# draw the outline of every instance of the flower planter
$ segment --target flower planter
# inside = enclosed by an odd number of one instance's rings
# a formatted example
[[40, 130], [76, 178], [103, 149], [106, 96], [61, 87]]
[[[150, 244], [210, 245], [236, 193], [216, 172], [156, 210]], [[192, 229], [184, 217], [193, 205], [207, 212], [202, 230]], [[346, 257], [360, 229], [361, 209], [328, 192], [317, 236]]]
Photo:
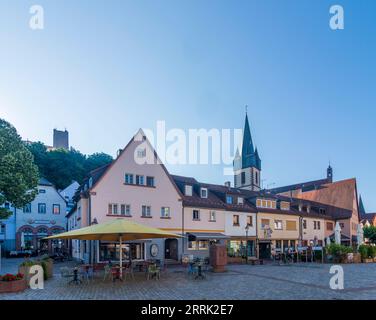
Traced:
[[31, 266], [19, 266], [18, 272], [23, 274], [24, 275], [24, 279], [27, 284], [28, 284], [30, 279], [32, 275], [30, 273]]
[[46, 265], [46, 268], [47, 278], [49, 278], [53, 277], [53, 260], [51, 259], [49, 259], [44, 261]]
[[374, 261], [374, 259], [370, 258], [365, 258], [367, 259], [362, 259], [362, 262], [365, 263], [373, 263]]
[[0, 293], [11, 293], [20, 292], [24, 291], [27, 287], [27, 284], [24, 278], [20, 280], [12, 281], [0, 281]]
[[240, 264], [245, 263], [245, 259], [244, 259], [241, 257], [227, 257], [227, 260], [228, 264]]
[[353, 262], [356, 263], [361, 263], [361, 257], [360, 253], [354, 253]]

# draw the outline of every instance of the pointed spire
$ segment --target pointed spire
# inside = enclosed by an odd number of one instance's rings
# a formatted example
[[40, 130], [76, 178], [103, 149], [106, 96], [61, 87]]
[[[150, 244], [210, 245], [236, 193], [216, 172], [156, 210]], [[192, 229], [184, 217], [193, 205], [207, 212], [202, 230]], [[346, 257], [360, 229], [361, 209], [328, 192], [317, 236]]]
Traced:
[[244, 129], [243, 135], [242, 152], [242, 168], [246, 168], [251, 166], [251, 157], [253, 156], [254, 152], [254, 148], [252, 140], [251, 134], [248, 117], [247, 113], [246, 113]]
[[359, 212], [361, 216], [365, 215], [366, 213], [362, 199], [361, 194], [359, 197]]

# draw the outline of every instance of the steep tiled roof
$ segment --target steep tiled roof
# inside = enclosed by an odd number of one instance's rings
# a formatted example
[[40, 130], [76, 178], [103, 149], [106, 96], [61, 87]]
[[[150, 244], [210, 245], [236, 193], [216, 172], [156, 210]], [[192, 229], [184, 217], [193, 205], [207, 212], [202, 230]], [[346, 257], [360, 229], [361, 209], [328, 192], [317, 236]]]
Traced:
[[326, 184], [330, 182], [328, 178], [324, 178], [326, 179], [315, 180], [286, 186], [274, 188], [269, 190], [270, 191], [275, 194], [289, 192], [287, 191], [292, 191], [302, 189], [316, 189], [320, 187], [321, 185]]
[[330, 212], [333, 217], [338, 219], [341, 218], [347, 218], [351, 217], [352, 212], [353, 208], [353, 204], [354, 196], [356, 196], [356, 182], [355, 178], [332, 183], [322, 184], [318, 189], [310, 191], [300, 192], [296, 194], [296, 198], [308, 200], [328, 205], [332, 207], [336, 207], [337, 210]]
[[53, 184], [45, 178], [43, 177], [42, 176], [39, 180], [38, 184], [40, 185], [47, 186], [53, 186]]

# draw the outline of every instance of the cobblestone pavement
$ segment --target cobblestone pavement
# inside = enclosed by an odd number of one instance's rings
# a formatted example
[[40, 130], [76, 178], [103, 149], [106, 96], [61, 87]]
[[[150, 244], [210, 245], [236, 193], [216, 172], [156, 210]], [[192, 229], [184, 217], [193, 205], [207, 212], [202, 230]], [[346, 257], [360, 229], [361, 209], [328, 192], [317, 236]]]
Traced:
[[[298, 264], [282, 266], [269, 264], [261, 266], [239, 265], [228, 266], [228, 272], [219, 274], [209, 273], [206, 280], [194, 280], [188, 277], [183, 267], [168, 267], [159, 281], [146, 279], [143, 273], [136, 274], [135, 280], [129, 280], [121, 282], [102, 281], [101, 277], [81, 285], [68, 285], [66, 279], [62, 279], [58, 273], [60, 267], [64, 265], [60, 263], [55, 265], [55, 274], [53, 278], [45, 282], [45, 288], [41, 290], [28, 290], [17, 294], [0, 294], [0, 300], [6, 299], [10, 300], [23, 299], [49, 300], [53, 299], [86, 300], [100, 299], [111, 300], [128, 299], [126, 300], [141, 299], [155, 300], [162, 299], [191, 299], [196, 300], [215, 299], [368, 299], [376, 299], [376, 264], [355, 264], [343, 265], [345, 280], [345, 290], [330, 290], [329, 281], [332, 275], [328, 272], [331, 265], [311, 264]], [[16, 272], [19, 259], [3, 260], [3, 267], [0, 273], [11, 272]]]

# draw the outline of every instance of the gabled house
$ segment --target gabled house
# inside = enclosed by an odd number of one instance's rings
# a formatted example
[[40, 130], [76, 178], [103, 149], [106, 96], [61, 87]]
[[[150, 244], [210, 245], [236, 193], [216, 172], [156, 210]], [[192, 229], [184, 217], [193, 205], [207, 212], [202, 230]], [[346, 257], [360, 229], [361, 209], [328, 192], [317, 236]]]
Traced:
[[[91, 172], [78, 191], [76, 198], [77, 203], [72, 211], [67, 215], [68, 221], [68, 229], [73, 229], [118, 218], [127, 219], [146, 225], [162, 229], [173, 233], [182, 234], [182, 195], [170, 175], [141, 129], [140, 129], [112, 163]], [[182, 240], [177, 238], [171, 239], [153, 239], [145, 241], [136, 241], [124, 244], [126, 259], [130, 255], [133, 260], [150, 258], [157, 259], [181, 260], [181, 253], [178, 246], [182, 246]], [[113, 260], [119, 260], [119, 248], [117, 243], [101, 241], [72, 241], [72, 254], [77, 258], [94, 261]]]
[[23, 208], [19, 208], [15, 209], [16, 227], [16, 250], [27, 249], [45, 251], [51, 253], [62, 248], [63, 243], [58, 240], [44, 240], [45, 237], [66, 231], [66, 202], [53, 184], [44, 178], [40, 178], [38, 186], [38, 193], [34, 200]]

